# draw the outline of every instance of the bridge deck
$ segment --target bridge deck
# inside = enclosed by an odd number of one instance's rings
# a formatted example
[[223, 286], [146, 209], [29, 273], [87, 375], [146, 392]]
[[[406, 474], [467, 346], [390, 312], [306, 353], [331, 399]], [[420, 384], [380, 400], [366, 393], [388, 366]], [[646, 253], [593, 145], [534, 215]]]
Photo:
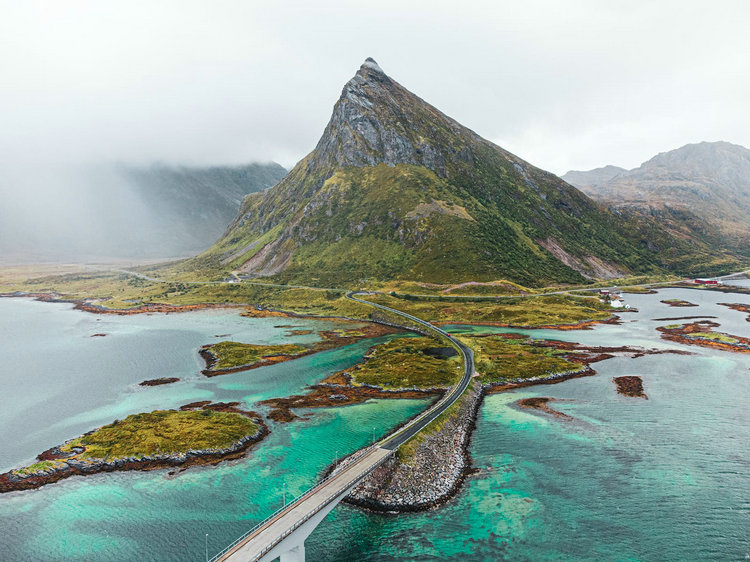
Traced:
[[254, 561], [258, 559], [283, 538], [289, 530], [295, 529], [357, 482], [366, 473], [390, 455], [392, 451], [376, 447], [336, 474], [323, 485], [313, 490], [296, 503], [290, 504], [289, 508], [281, 512], [277, 516], [255, 532], [248, 536], [231, 550], [219, 558], [220, 561], [245, 562]]

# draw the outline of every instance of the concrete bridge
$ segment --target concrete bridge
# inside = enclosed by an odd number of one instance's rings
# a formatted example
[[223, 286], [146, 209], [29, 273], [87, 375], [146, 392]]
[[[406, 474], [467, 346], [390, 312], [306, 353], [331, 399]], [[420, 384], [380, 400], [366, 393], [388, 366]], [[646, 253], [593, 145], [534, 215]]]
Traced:
[[348, 298], [398, 316], [409, 321], [407, 325], [449, 341], [460, 353], [464, 367], [462, 379], [434, 405], [404, 427], [372, 446], [359, 452], [347, 459], [334, 470], [331, 475], [263, 521], [235, 541], [214, 557], [210, 562], [270, 562], [278, 558], [283, 562], [305, 562], [304, 541], [333, 508], [361, 481], [391, 456], [405, 442], [414, 436], [456, 401], [467, 388], [474, 374], [473, 353], [469, 348], [446, 332], [423, 320], [397, 310], [357, 298], [355, 293], [348, 293]]

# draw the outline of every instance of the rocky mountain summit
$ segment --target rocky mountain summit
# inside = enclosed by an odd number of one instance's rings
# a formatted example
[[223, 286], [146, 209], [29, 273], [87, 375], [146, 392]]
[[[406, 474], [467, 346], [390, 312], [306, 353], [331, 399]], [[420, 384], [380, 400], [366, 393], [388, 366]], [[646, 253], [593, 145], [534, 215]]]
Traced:
[[350, 284], [359, 280], [404, 278], [428, 281], [454, 281], [510, 279], [527, 284], [582, 281], [588, 278], [608, 278], [630, 273], [654, 272], [709, 249], [675, 240], [653, 223], [620, 219], [565, 181], [528, 163], [456, 122], [387, 76], [376, 62], [368, 58], [344, 87], [318, 145], [273, 188], [247, 197], [236, 219], [215, 246], [191, 262], [188, 267], [238, 272], [252, 276], [273, 276], [285, 282]]
[[562, 177], [592, 197], [614, 209], [660, 217], [675, 229], [689, 236], [703, 235], [712, 238], [713, 245], [725, 245], [741, 252], [746, 251], [750, 236], [750, 149], [726, 142], [702, 142], [659, 154], [636, 168], [628, 170], [610, 166], [586, 172], [570, 171]]

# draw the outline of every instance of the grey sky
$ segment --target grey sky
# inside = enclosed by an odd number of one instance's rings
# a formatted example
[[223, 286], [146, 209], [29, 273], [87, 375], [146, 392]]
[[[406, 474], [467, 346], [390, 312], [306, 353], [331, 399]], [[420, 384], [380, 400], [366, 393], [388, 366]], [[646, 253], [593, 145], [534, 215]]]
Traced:
[[551, 1], [427, 2], [235, 1], [151, 1], [103, 2], [3, 0], [0, 27], [0, 145], [2, 170], [18, 190], [28, 168], [106, 161], [212, 164], [275, 160], [288, 167], [314, 147], [342, 87], [368, 55], [375, 58], [386, 73], [452, 117], [532, 163], [559, 174], [611, 163], [631, 168], [660, 151], [703, 140], [726, 140], [750, 147], [750, 33], [750, 3], [742, 1]]

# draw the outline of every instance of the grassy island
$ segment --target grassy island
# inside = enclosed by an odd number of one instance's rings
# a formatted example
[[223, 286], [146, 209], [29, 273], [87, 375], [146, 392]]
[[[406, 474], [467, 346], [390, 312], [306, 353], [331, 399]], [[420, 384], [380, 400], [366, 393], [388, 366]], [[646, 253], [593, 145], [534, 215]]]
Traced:
[[425, 337], [404, 337], [393, 339], [386, 343], [372, 347], [364, 357], [362, 362], [340, 373], [349, 377], [353, 385], [369, 385], [387, 389], [435, 388], [451, 386], [461, 378], [461, 363], [456, 350], [451, 347], [441, 346], [436, 340]]
[[698, 305], [685, 300], [676, 298], [668, 299], [659, 301], [672, 307], [694, 307], [698, 306]]
[[192, 411], [168, 410], [158, 410], [148, 413], [142, 413], [129, 416], [121, 421], [117, 420], [77, 439], [72, 440], [60, 448], [64, 452], [73, 452], [78, 448], [84, 449], [79, 455], [83, 458], [115, 459], [119, 458], [181, 453], [191, 450], [217, 450], [229, 447], [244, 437], [254, 435], [259, 429], [259, 425], [247, 417], [236, 413], [206, 410]]
[[685, 324], [671, 324], [656, 328], [664, 339], [688, 345], [695, 345], [742, 353], [750, 353], [750, 339], [743, 337], [713, 330], [720, 324], [706, 320]]
[[245, 344], [232, 341], [223, 341], [218, 343], [205, 346], [201, 348], [201, 353], [207, 360], [209, 365], [204, 374], [217, 374], [243, 368], [251, 368], [287, 360], [309, 352], [309, 348], [294, 344], [270, 345]]
[[248, 447], [262, 439], [268, 432], [264, 423], [250, 412], [207, 409], [191, 410], [162, 410], [131, 415], [123, 420], [117, 420], [40, 454], [36, 463], [0, 475], [0, 492], [34, 488], [71, 476], [117, 470], [145, 470], [170, 466], [212, 463], [228, 458], [235, 458], [243, 454]]
[[585, 366], [562, 357], [567, 351], [533, 345], [530, 339], [510, 339], [499, 334], [495, 335], [465, 336], [460, 339], [474, 350], [477, 370], [481, 375], [483, 383], [504, 383], [520, 380], [549, 377], [565, 373], [573, 373], [585, 370]]

